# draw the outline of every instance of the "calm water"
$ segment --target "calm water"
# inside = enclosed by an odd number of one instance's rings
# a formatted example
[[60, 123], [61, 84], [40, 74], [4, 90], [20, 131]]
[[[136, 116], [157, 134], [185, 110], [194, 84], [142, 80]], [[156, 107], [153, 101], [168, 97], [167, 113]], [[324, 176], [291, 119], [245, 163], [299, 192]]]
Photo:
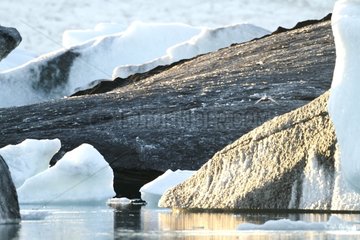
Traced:
[[[79, 240], [86, 239], [187, 239], [191, 240], [206, 239], [245, 239], [250, 240], [257, 239], [360, 239], [360, 231], [355, 230], [347, 231], [340, 230], [322, 231], [261, 231], [257, 230], [247, 231], [236, 231], [237, 226], [242, 223], [264, 223], [265, 221], [286, 218], [311, 222], [326, 222], [331, 215], [322, 214], [244, 214], [206, 213], [190, 213], [172, 212], [168, 210], [156, 210], [143, 207], [120, 208], [116, 209], [105, 206], [63, 206], [43, 208], [39, 210], [31, 206], [22, 206], [23, 219], [20, 225], [10, 225], [0, 226], [1, 239], [22, 239], [26, 240], [53, 239]], [[336, 215], [345, 221], [360, 222], [360, 215]]]

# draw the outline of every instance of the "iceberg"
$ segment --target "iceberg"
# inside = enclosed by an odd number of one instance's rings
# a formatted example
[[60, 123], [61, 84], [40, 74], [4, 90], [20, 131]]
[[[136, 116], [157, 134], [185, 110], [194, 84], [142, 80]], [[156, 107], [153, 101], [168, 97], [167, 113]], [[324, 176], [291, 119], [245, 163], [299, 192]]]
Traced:
[[179, 170], [173, 171], [168, 169], [166, 172], [154, 180], [146, 184], [140, 188], [141, 196], [142, 200], [146, 201], [147, 205], [146, 206], [150, 208], [158, 208], [158, 203], [162, 195], [169, 189], [183, 182], [192, 176], [196, 171], [184, 170]]
[[45, 170], [49, 168], [50, 161], [55, 154], [59, 151], [61, 147], [61, 143], [59, 139], [47, 140], [26, 139], [22, 143], [15, 145], [8, 145], [0, 149], [0, 154], [4, 159], [9, 167], [9, 168], [15, 187], [18, 188], [24, 183], [26, 179], [30, 178]]
[[[38, 0], [30, 1], [22, 1], [20, 8], [18, 2], [3, 0], [1, 5], [4, 10], [0, 16], [0, 21], [17, 28], [22, 35], [24, 40], [22, 46], [38, 53], [48, 52], [57, 48], [61, 39], [61, 34], [65, 29], [76, 28], [81, 29], [88, 28], [100, 22], [115, 22], [123, 24], [122, 29], [135, 20], [141, 20], [145, 22], [181, 22], [193, 25], [215, 27], [236, 23], [247, 22], [261, 26], [274, 31], [278, 26], [291, 27], [301, 20], [321, 18], [330, 12], [335, 0], [276, 0], [272, 1], [256, 0], [249, 1], [245, 0], [233, 1], [235, 0], [213, 1], [198, 0], [192, 1], [186, 0], [182, 1], [136, 0], [120, 2], [116, 0], [98, 1], [88, 1], [80, 0], [75, 2], [53, 1], [51, 3]], [[37, 16], [35, 21], [33, 16]], [[28, 13], [31, 8], [31, 14]]]
[[123, 32], [113, 35], [105, 36], [101, 36], [92, 41], [84, 43], [88, 43], [88, 47], [82, 49], [81, 61], [75, 61], [72, 67], [73, 72], [70, 77], [70, 82], [82, 82], [82, 84], [78, 84], [72, 88], [83, 87], [90, 83], [84, 81], [103, 79], [108, 79], [112, 78], [112, 72], [118, 66], [142, 64], [162, 56], [167, 49], [177, 44], [185, 41], [200, 33], [201, 28], [178, 23], [146, 23], [137, 21], [133, 23]]
[[82, 144], [77, 148], [67, 153], [52, 167], [26, 180], [22, 186], [17, 189], [20, 204], [52, 204], [90, 202], [99, 202], [104, 201], [116, 195], [113, 189], [113, 172], [111, 168], [100, 153], [92, 146], [88, 144]]
[[59, 139], [47, 140], [26, 139], [26, 140], [16, 145], [8, 145], [0, 149], [0, 154], [4, 159], [9, 167], [12, 178], [17, 191], [20, 204], [49, 204], [68, 203], [91, 202], [104, 202], [115, 195], [113, 188], [113, 181], [114, 175], [112, 169], [101, 154], [92, 146], [88, 144], [82, 144], [77, 148], [67, 153], [51, 168], [49, 164], [51, 159], [61, 149], [61, 143]]
[[261, 37], [270, 33], [269, 31], [251, 24], [238, 24], [236, 25], [212, 29], [207, 28], [203, 28], [199, 33], [188, 40], [174, 45], [164, 50], [163, 53], [153, 60], [142, 64], [136, 65], [137, 64], [119, 66], [115, 68], [112, 74], [113, 79], [118, 77], [125, 78], [136, 73], [144, 73], [158, 66], [168, 65], [181, 60], [193, 58], [194, 57], [203, 54], [218, 50], [225, 47], [229, 46], [234, 43], [240, 43], [252, 40], [253, 39]]
[[67, 49], [64, 48], [38, 57], [19, 67], [0, 73], [0, 87], [5, 90], [0, 93], [0, 107], [21, 106], [69, 96], [78, 91], [90, 88], [100, 80], [105, 79], [112, 79], [118, 77], [127, 77], [136, 73], [141, 73], [152, 69], [160, 65], [166, 65], [185, 58], [191, 58], [197, 55], [225, 47], [233, 43], [238, 43], [257, 38], [269, 33], [267, 30], [248, 24], [243, 24], [214, 29], [210, 29], [177, 23], [153, 23], [133, 22], [125, 31], [107, 35], [99, 35], [114, 32], [117, 27], [102, 25], [99, 30], [75, 31], [65, 31], [64, 36], [64, 45], [71, 48]]
[[357, 110], [358, 103], [360, 102], [360, 86], [359, 82], [360, 74], [360, 66], [359, 61], [360, 51], [358, 45], [360, 41], [360, 0], [340, 0], [335, 3], [332, 19], [332, 26], [335, 39], [336, 51], [336, 62], [332, 84], [331, 88], [328, 108], [330, 116], [334, 124], [340, 151], [341, 173], [348, 185], [355, 191], [359, 193], [360, 189], [360, 130], [359, 124], [360, 120], [360, 111]]

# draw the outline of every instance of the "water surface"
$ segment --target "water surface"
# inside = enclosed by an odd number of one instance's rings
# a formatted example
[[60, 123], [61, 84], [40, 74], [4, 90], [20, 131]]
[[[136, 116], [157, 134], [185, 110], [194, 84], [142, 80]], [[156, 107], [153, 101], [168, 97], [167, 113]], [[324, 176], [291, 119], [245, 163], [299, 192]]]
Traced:
[[21, 206], [23, 219], [20, 225], [6, 225], [0, 226], [1, 239], [19, 239], [24, 240], [53, 239], [79, 240], [86, 239], [187, 239], [191, 240], [206, 239], [244, 239], [248, 240], [279, 239], [360, 239], [360, 214], [349, 214], [335, 215], [343, 220], [351, 222], [352, 228], [344, 230], [343, 226], [335, 226], [330, 230], [294, 230], [290, 231], [284, 230], [237, 230], [238, 224], [247, 223], [262, 224], [269, 220], [285, 219], [300, 220], [308, 222], [327, 222], [331, 214], [298, 214], [276, 213], [201, 213], [173, 212], [167, 209], [152, 209], [138, 206], [113, 208], [106, 206], [55, 206], [40, 208], [36, 206]]

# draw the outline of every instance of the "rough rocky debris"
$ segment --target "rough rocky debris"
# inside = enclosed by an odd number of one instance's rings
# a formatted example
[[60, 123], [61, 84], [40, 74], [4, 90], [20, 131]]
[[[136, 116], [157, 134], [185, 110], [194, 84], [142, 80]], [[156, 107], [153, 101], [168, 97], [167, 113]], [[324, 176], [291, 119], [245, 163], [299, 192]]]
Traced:
[[[19, 221], [21, 217], [20, 216], [19, 206], [18, 201], [17, 193], [13, 182], [11, 176], [8, 166], [2, 157], [0, 155], [0, 213], [0, 225], [6, 223], [15, 223]], [[1, 234], [1, 227], [0, 232]]]
[[5, 26], [0, 26], [0, 61], [6, 57], [9, 53], [19, 45], [22, 39], [19, 32], [14, 28], [4, 27]]
[[122, 80], [120, 85], [109, 88], [107, 92], [67, 98], [24, 107], [0, 109], [0, 147], [21, 142], [26, 138], [47, 139], [60, 138], [63, 144], [63, 148], [54, 160], [59, 159], [62, 154], [83, 143], [89, 143], [99, 150], [114, 169], [115, 178], [114, 185], [118, 196], [139, 197], [138, 191], [141, 186], [168, 169], [180, 169], [197, 170], [218, 151], [248, 132], [268, 120], [307, 104], [330, 88], [335, 61], [335, 49], [329, 21], [322, 21], [304, 27], [272, 35], [245, 43], [231, 46], [187, 61], [182, 61], [167, 67], [161, 67], [144, 74], [138, 74]]
[[[173, 188], [164, 194], [160, 201], [160, 205], [164, 207], [194, 209], [259, 209], [263, 210], [276, 209], [303, 209], [303, 204], [314, 208], [308, 210], [331, 210], [332, 201], [332, 190], [334, 186], [335, 166], [334, 156], [336, 147], [336, 139], [334, 129], [327, 112], [327, 106], [328, 92], [306, 106], [289, 113], [273, 119], [245, 135], [219, 152], [207, 163], [189, 180]], [[327, 171], [322, 173], [328, 176], [326, 183], [329, 187], [326, 195], [323, 199], [321, 193], [317, 192], [315, 203], [304, 203], [305, 194], [315, 194], [305, 192], [306, 186], [305, 177], [307, 169], [317, 171], [315, 166], [320, 166]], [[317, 201], [321, 198], [322, 202]]]

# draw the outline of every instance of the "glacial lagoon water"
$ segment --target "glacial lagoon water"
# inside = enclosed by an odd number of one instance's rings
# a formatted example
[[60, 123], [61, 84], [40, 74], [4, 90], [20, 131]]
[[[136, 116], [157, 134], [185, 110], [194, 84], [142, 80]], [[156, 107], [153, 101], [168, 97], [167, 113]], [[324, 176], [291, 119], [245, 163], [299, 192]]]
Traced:
[[139, 206], [113, 208], [106, 206], [52, 206], [42, 208], [30, 206], [21, 206], [23, 219], [20, 225], [0, 225], [0, 239], [15, 239], [28, 240], [51, 239], [81, 240], [96, 239], [102, 240], [115, 239], [182, 239], [194, 240], [205, 239], [243, 239], [250, 240], [279, 239], [283, 240], [290, 239], [360, 239], [360, 214], [337, 214], [336, 216], [353, 224], [352, 229], [344, 229], [339, 225], [330, 230], [270, 230], [236, 230], [241, 223], [251, 223], [262, 224], [269, 220], [285, 219], [300, 220], [308, 222], [327, 222], [331, 214], [300, 214], [278, 213], [213, 213], [205, 212], [201, 213], [175, 212], [165, 209], [151, 209]]

